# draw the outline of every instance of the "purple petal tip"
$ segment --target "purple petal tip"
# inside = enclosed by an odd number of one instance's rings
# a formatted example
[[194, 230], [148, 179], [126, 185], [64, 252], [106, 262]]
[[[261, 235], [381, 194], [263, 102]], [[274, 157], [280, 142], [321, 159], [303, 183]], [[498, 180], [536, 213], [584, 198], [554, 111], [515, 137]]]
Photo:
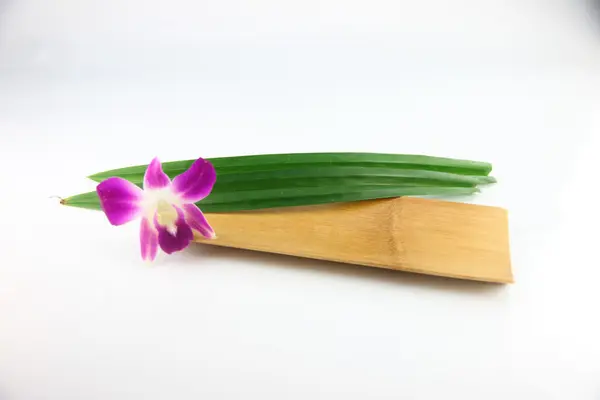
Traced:
[[173, 179], [173, 191], [178, 194], [183, 201], [187, 203], [195, 203], [207, 197], [211, 192], [216, 181], [216, 171], [213, 165], [207, 160], [200, 158], [193, 162], [189, 169], [184, 172]]

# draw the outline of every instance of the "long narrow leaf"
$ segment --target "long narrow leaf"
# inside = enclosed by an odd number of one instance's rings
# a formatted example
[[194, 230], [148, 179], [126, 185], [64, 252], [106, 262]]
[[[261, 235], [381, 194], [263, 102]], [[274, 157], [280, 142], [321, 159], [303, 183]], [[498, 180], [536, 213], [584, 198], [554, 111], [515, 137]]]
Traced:
[[[213, 158], [209, 159], [215, 167], [219, 176], [232, 173], [263, 171], [286, 169], [300, 169], [308, 167], [314, 167], [327, 168], [337, 166], [344, 166], [423, 170], [444, 172], [465, 175], [487, 176], [492, 170], [491, 164], [484, 162], [418, 155], [367, 153], [298, 153], [296, 154], [273, 154], [229, 157]], [[112, 176], [119, 176], [135, 182], [141, 182], [147, 165], [139, 165], [129, 167], [110, 170], [94, 174], [88, 177], [98, 182]], [[163, 163], [163, 169], [171, 178], [188, 169], [193, 160], [184, 160]]]
[[[479, 189], [471, 187], [446, 187], [424, 186], [418, 187], [412, 186], [400, 187], [378, 186], [354, 186], [343, 188], [316, 187], [310, 188], [291, 188], [276, 190], [259, 190], [239, 192], [225, 192], [218, 195], [212, 194], [207, 198], [197, 204], [206, 212], [228, 212], [269, 208], [331, 203], [403, 196], [460, 196], [475, 193]], [[69, 197], [61, 202], [65, 205], [95, 210], [101, 210], [100, 202], [95, 191]]]
[[[246, 172], [222, 174], [218, 172], [218, 177], [214, 192], [255, 189], [263, 189], [283, 187], [300, 187], [326, 185], [344, 186], [358, 184], [375, 184], [404, 185], [411, 183], [434, 186], [460, 186], [465, 187], [496, 182], [494, 178], [489, 176], [470, 176], [434, 171], [386, 168], [345, 166], [321, 167], [308, 166], [303, 168], [285, 169], [266, 171]], [[142, 187], [143, 176], [137, 176], [125, 175], [116, 175], [126, 179]]]
[[[303, 198], [315, 196], [327, 196], [348, 193], [385, 193], [385, 191], [406, 193], [420, 195], [426, 195], [432, 190], [437, 190], [441, 187], [429, 186], [403, 186], [397, 187], [393, 186], [371, 185], [360, 185], [356, 186], [336, 187], [323, 186], [302, 188], [292, 187], [239, 191], [213, 193], [198, 203], [197, 204], [202, 207], [209, 205], [223, 203], [239, 203], [271, 199], [280, 199]], [[452, 189], [447, 192], [452, 193], [454, 189], [463, 189], [461, 188], [448, 188], [444, 187], [443, 189]]]
[[335, 167], [309, 167], [293, 169], [287, 169], [218, 175], [215, 192], [241, 190], [245, 188], [264, 189], [287, 187], [325, 186], [345, 187], [360, 184], [409, 185], [407, 184], [438, 186], [460, 186], [467, 187], [482, 184], [495, 183], [495, 178], [487, 176], [468, 176], [442, 172], [432, 171], [385, 168], [363, 167], [333, 166]]
[[334, 193], [326, 195], [317, 195], [302, 197], [274, 198], [269, 198], [253, 200], [249, 200], [244, 202], [222, 203], [208, 204], [204, 205], [197, 203], [206, 212], [212, 213], [221, 212], [231, 212], [248, 211], [262, 209], [301, 206], [319, 205], [332, 203], [347, 202], [408, 196], [441, 196], [445, 197], [458, 196], [466, 196], [478, 192], [477, 188], [436, 187], [428, 187], [426, 191], [422, 188], [410, 187], [396, 187], [389, 188], [361, 190], [357, 192]]

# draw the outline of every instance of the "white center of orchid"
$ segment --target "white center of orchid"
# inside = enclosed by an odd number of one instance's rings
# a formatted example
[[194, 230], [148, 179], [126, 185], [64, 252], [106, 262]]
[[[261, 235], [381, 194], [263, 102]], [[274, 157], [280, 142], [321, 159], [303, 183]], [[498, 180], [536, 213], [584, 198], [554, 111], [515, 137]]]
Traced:
[[151, 221], [153, 221], [155, 215], [158, 223], [163, 226], [173, 235], [175, 235], [177, 231], [176, 223], [178, 216], [175, 206], [180, 206], [180, 201], [177, 195], [172, 192], [169, 187], [164, 189], [154, 190], [145, 190], [142, 205], [144, 211], [144, 215]]
[[170, 233], [174, 235], [176, 234], [176, 223], [178, 215], [176, 209], [170, 204], [164, 200], [160, 200], [157, 205], [156, 216], [157, 221], [160, 225], [165, 226]]

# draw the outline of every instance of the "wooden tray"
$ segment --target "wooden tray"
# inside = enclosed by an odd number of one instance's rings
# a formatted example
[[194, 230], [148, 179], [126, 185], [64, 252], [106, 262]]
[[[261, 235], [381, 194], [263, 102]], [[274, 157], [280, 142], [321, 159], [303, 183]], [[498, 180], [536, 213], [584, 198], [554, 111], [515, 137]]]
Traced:
[[513, 283], [510, 258], [507, 211], [501, 208], [419, 198], [403, 197], [399, 198], [316, 206], [232, 213], [206, 214], [218, 237], [212, 240], [196, 239], [200, 243], [246, 249], [405, 271], [487, 282]]

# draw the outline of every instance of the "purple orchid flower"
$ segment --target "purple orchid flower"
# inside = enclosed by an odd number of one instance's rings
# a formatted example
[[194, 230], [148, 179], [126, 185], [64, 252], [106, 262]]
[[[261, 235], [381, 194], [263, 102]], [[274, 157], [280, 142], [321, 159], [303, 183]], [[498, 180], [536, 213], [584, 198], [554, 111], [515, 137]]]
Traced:
[[201, 200], [209, 195], [216, 180], [216, 171], [209, 161], [199, 158], [191, 165], [189, 169], [171, 180], [163, 171], [159, 158], [154, 158], [145, 172], [142, 189], [121, 177], [111, 177], [101, 182], [96, 189], [103, 210], [112, 225], [121, 225], [141, 217], [140, 235], [141, 253], [143, 260], [154, 261], [159, 246], [167, 255], [182, 250], [188, 246], [193, 239], [195, 231], [205, 238], [215, 238], [215, 234], [202, 212], [194, 203]]

